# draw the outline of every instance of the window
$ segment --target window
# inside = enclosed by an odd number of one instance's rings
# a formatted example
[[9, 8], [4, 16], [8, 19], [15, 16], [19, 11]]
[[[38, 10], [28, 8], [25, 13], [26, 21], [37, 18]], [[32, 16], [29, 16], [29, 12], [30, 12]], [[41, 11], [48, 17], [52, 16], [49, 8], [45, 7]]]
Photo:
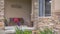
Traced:
[[40, 17], [44, 17], [51, 16], [51, 0], [39, 0], [39, 15]]

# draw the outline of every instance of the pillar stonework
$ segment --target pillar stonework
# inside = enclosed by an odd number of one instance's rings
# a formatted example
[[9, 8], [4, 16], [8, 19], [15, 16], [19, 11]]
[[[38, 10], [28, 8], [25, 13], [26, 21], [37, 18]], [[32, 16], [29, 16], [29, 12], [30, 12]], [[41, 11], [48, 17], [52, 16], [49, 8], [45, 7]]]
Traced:
[[0, 0], [0, 34], [5, 34], [4, 30], [3, 32], [4, 26], [4, 0]]
[[0, 0], [0, 28], [4, 28], [4, 0]]
[[38, 16], [39, 6], [38, 8], [39, 4], [39, 0], [32, 0], [32, 11], [31, 18], [34, 23], [34, 27], [36, 27], [38, 24], [37, 25], [38, 21]]

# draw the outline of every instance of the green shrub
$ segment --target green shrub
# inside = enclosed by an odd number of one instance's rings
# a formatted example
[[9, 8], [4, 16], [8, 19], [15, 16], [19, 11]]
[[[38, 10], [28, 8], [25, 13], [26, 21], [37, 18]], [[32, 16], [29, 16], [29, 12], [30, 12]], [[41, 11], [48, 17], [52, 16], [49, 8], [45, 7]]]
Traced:
[[22, 34], [23, 33], [22, 30], [21, 31], [18, 27], [14, 30], [16, 30], [16, 34]]
[[19, 29], [17, 26], [16, 30], [16, 34], [32, 34], [32, 31], [30, 30], [24, 30], [24, 31]]
[[22, 34], [32, 34], [32, 31], [30, 30], [26, 30], [22, 32], [24, 33]]

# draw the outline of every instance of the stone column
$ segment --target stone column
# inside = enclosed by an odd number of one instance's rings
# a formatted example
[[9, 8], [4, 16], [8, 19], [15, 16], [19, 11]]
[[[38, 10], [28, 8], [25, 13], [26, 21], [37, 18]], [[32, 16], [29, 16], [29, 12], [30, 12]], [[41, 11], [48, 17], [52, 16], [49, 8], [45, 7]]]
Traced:
[[32, 15], [31, 13], [32, 20], [34, 23], [34, 27], [36, 27], [38, 23], [38, 17], [39, 5], [39, 0], [32, 0]]
[[4, 0], [0, 0], [0, 34], [5, 34], [4, 29], [3, 31], [4, 27]]
[[4, 0], [0, 0], [0, 34], [5, 34], [3, 28], [4, 30]]
[[54, 6], [53, 10], [54, 9], [52, 13], [53, 15], [53, 19], [56, 23], [55, 24], [55, 28], [54, 26], [55, 31], [56, 31], [60, 34], [60, 0], [53, 0], [54, 2], [53, 6]]
[[4, 28], [4, 0], [0, 0], [0, 28]]

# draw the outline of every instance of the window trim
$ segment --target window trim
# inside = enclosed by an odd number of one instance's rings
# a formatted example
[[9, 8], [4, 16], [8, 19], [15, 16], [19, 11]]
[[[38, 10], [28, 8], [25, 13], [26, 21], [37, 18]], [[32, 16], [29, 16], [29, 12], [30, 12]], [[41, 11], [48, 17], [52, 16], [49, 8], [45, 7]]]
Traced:
[[[38, 18], [51, 18], [52, 16], [46, 16], [45, 15], [45, 14], [43, 16], [40, 16], [40, 13]], [[40, 7], [41, 3], [40, 5], [40, 0], [39, 1], [39, 14], [40, 12], [41, 7], [40, 9]], [[44, 13], [45, 13], [45, 11], [44, 9]], [[52, 13], [51, 11], [51, 15], [52, 15]], [[52, 1], [53, 0], [51, 0], [51, 1]], [[44, 7], [45, 7], [45, 6], [44, 5]], [[43, 10], [43, 9], [42, 8], [42, 10]], [[52, 11], [52, 8], [51, 10]]]

